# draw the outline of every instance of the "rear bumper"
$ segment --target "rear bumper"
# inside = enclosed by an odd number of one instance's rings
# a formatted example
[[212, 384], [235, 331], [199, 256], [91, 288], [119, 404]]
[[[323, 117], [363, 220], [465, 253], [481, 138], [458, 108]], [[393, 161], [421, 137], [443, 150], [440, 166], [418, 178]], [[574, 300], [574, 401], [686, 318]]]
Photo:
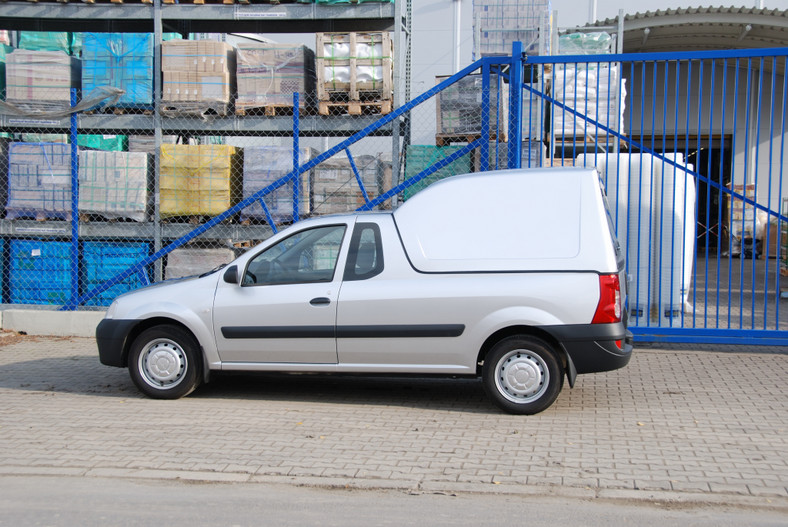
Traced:
[[633, 347], [633, 338], [631, 332], [627, 331], [623, 323], [608, 324], [548, 326], [541, 328], [551, 334], [562, 346], [571, 360], [577, 374], [581, 374], [608, 371], [618, 369], [627, 365], [631, 358]]
[[126, 367], [126, 341], [131, 330], [138, 321], [134, 320], [125, 320], [103, 319], [98, 325], [96, 331], [96, 338], [100, 361], [104, 365], [119, 367]]

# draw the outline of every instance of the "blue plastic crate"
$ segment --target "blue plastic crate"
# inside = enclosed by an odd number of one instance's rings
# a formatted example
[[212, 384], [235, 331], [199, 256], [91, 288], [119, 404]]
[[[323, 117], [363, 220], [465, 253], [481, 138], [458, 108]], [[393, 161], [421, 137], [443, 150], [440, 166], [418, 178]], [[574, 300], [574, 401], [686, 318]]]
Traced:
[[[83, 245], [82, 274], [83, 281], [82, 288], [82, 294], [86, 293], [122, 272], [149, 255], [149, 244], [142, 242], [93, 242], [85, 241]], [[150, 266], [140, 273], [135, 273], [85, 302], [85, 305], [104, 306], [111, 304], [112, 300], [120, 294], [133, 290], [148, 284], [150, 277]]]
[[153, 35], [146, 33], [85, 33], [82, 51], [82, 81], [83, 93], [87, 95], [97, 86], [110, 86], [122, 89], [126, 91], [113, 106], [151, 109], [153, 102]]
[[10, 303], [19, 304], [45, 304], [58, 305], [66, 303], [69, 299], [71, 294], [70, 257], [70, 244], [66, 242], [43, 241], [37, 240], [11, 240], [9, 247], [9, 289]]

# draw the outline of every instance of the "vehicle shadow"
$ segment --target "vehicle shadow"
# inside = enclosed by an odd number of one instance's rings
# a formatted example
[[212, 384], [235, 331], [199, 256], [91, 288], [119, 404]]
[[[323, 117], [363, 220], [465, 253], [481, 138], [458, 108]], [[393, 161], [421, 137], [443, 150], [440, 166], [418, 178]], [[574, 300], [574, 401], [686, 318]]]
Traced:
[[189, 397], [206, 398], [253, 399], [271, 401], [293, 401], [351, 405], [393, 406], [439, 410], [488, 413], [498, 411], [487, 398], [479, 379], [463, 378], [331, 374], [223, 373], [213, 376], [209, 384], [203, 386]]
[[[212, 376], [210, 383], [203, 385], [187, 397], [204, 400], [233, 399], [357, 405], [372, 405], [445, 410], [450, 411], [494, 413], [498, 411], [487, 399], [480, 381], [472, 378], [406, 377], [315, 374], [240, 373], [219, 373]], [[0, 390], [17, 390], [48, 393], [64, 393], [90, 396], [146, 399], [132, 383], [127, 370], [101, 365], [97, 356], [73, 355], [64, 357], [46, 358], [15, 362], [0, 365]]]

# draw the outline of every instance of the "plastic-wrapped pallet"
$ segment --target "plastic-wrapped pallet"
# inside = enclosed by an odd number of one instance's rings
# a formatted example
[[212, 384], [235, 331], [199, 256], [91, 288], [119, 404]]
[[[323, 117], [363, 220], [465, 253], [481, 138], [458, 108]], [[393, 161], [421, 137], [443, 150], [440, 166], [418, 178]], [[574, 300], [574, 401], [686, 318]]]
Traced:
[[235, 147], [226, 145], [162, 145], [160, 161], [160, 212], [162, 217], [217, 215], [234, 205], [241, 190], [241, 183], [240, 179], [242, 167], [241, 151]]
[[[555, 104], [551, 116], [553, 134], [557, 136], [579, 136], [596, 137], [608, 135], [607, 128], [617, 131], [623, 130], [623, 117], [625, 109], [626, 89], [625, 80], [619, 77], [619, 65], [608, 65], [584, 64], [567, 66], [557, 65], [553, 74], [553, 96], [557, 102], [585, 117], [579, 116]], [[606, 128], [600, 128], [588, 120], [595, 121]], [[620, 87], [620, 97], [617, 103], [616, 90]]]
[[90, 214], [97, 214], [109, 219], [126, 218], [141, 222], [145, 220], [148, 197], [148, 154], [135, 152], [122, 152], [82, 150], [79, 155], [79, 211]]
[[6, 215], [8, 219], [25, 218], [23, 217], [41, 219], [54, 218], [65, 219], [71, 214], [71, 146], [63, 143], [16, 143], [10, 143], [9, 150], [8, 200], [6, 207]]
[[374, 98], [389, 100], [392, 98], [393, 68], [393, 47], [390, 32], [367, 32], [365, 33], [317, 33], [317, 85], [318, 99], [322, 101], [329, 100], [334, 93], [345, 94], [350, 100], [359, 100], [363, 92], [371, 93]]
[[232, 46], [223, 42], [205, 41], [171, 40], [162, 43], [162, 69], [163, 79], [162, 100], [165, 113], [175, 114], [184, 113], [188, 114], [193, 113], [203, 114], [212, 111], [219, 115], [226, 115], [231, 93], [235, 90], [231, 83], [234, 78], [230, 73], [235, 71], [235, 54]]
[[292, 107], [294, 92], [300, 93], [299, 108], [314, 107], [314, 101], [316, 81], [314, 52], [302, 45], [251, 43], [242, 43], [237, 46], [237, 78], [238, 96], [235, 104], [237, 110], [260, 107]]
[[88, 94], [97, 86], [110, 86], [124, 90], [124, 92], [114, 106], [124, 108], [152, 108], [153, 100], [153, 35], [149, 33], [85, 33], [82, 54], [82, 82], [84, 94]]
[[41, 304], [62, 305], [71, 297], [71, 245], [67, 242], [13, 239], [9, 243], [9, 302], [16, 304]]
[[[484, 85], [482, 75], [468, 75], [440, 92], [436, 95], [437, 125], [437, 134], [449, 136], [456, 135], [475, 135], [481, 133], [482, 123], [482, 98]], [[496, 122], [500, 123], [501, 140], [505, 140], [505, 132], [508, 125], [508, 85], [501, 84], [500, 97], [498, 87], [497, 76], [491, 75], [490, 79], [489, 100], [489, 119], [491, 132], [494, 136]], [[449, 77], [447, 76], [436, 76], [436, 85]]]
[[235, 253], [232, 249], [224, 248], [177, 248], [167, 255], [167, 263], [165, 269], [165, 279], [171, 279], [199, 275], [231, 261], [235, 258]]
[[92, 134], [88, 134], [84, 135], [80, 134], [77, 138], [77, 143], [80, 149], [87, 149], [111, 151], [124, 151], [128, 150], [128, 137], [124, 135], [102, 134], [104, 135]]
[[[353, 211], [365, 204], [364, 193], [359, 185], [350, 162], [344, 154], [340, 154], [321, 163], [314, 169], [314, 193], [313, 214], [325, 214], [344, 213]], [[379, 195], [379, 161], [377, 157], [368, 155], [354, 156], [354, 162], [359, 174], [368, 198], [371, 199]]]
[[[418, 175], [423, 171], [442, 161], [449, 156], [464, 148], [461, 146], [409, 145], [406, 150], [405, 165], [405, 173], [406, 181]], [[405, 201], [432, 183], [450, 176], [469, 173], [471, 169], [471, 153], [467, 153], [433, 172], [404, 190], [403, 197]]]
[[552, 27], [551, 18], [552, 9], [550, 0], [474, 0], [473, 5], [474, 37], [474, 58], [477, 59], [481, 56], [502, 56], [511, 55], [513, 41], [523, 42], [524, 51], [531, 55], [540, 54], [550, 54], [551, 32]]
[[[244, 148], [243, 199], [250, 196], [292, 172], [293, 168], [293, 150], [287, 147], [265, 146]], [[273, 220], [277, 222], [293, 220], [294, 200], [294, 188], [293, 181], [291, 181], [262, 198]], [[306, 215], [311, 212], [313, 171], [299, 175], [299, 215]], [[267, 220], [266, 214], [258, 201], [240, 211], [242, 220], [250, 219]], [[299, 163], [301, 164], [313, 158], [316, 152], [309, 148], [302, 148], [299, 152]]]
[[80, 76], [79, 71], [79, 60], [70, 57], [61, 51], [34, 51], [18, 49], [6, 56], [6, 82], [7, 86], [6, 101], [28, 111], [56, 111], [71, 107], [71, 89], [79, 87]]
[[[83, 246], [82, 271], [81, 275], [83, 279], [82, 292], [86, 293], [99, 286], [148, 256], [150, 251], [149, 243], [140, 242], [128, 242], [84, 241]], [[150, 284], [150, 269], [146, 268], [134, 273], [85, 302], [85, 305], [108, 306], [118, 295]]]
[[61, 51], [67, 54], [71, 54], [71, 39], [68, 32], [29, 31], [21, 31], [18, 35], [18, 48], [21, 49], [35, 51]]

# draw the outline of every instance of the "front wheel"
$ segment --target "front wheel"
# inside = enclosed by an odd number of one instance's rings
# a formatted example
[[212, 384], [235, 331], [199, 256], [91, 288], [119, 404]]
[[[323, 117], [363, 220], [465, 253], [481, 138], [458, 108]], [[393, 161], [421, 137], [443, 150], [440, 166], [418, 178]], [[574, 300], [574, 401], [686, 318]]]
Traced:
[[160, 399], [175, 399], [188, 395], [200, 384], [202, 366], [198, 344], [191, 334], [182, 328], [171, 325], [161, 325], [144, 330], [135, 340], [130, 351], [128, 365], [131, 378], [140, 391], [150, 397]]
[[504, 339], [495, 344], [484, 360], [482, 376], [485, 389], [488, 395], [497, 406], [509, 413], [529, 415], [538, 413], [546, 409], [556, 400], [563, 386], [563, 372], [559, 361], [552, 349], [544, 341], [526, 336], [513, 336]]

